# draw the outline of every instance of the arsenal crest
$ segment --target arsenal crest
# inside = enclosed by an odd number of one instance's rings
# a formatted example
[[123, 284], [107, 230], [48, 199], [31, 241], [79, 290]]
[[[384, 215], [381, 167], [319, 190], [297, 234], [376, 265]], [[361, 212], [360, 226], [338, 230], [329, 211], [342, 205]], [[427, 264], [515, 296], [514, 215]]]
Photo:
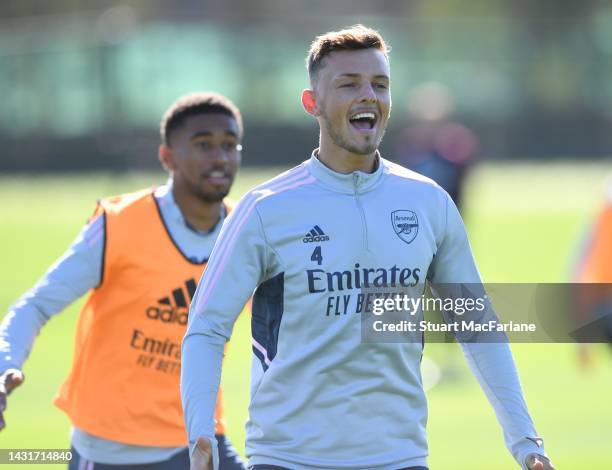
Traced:
[[400, 239], [409, 244], [416, 238], [418, 231], [418, 219], [415, 212], [408, 210], [396, 210], [391, 213], [391, 220], [393, 228], [396, 234]]

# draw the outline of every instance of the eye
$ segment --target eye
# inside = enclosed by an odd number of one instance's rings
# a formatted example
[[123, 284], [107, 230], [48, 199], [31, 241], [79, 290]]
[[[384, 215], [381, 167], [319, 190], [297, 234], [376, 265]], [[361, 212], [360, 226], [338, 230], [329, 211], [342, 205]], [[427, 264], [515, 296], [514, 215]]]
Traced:
[[351, 82], [349, 83], [345, 83], [340, 85], [339, 87], [348, 87], [346, 88], [354, 87], [355, 85], [355, 83]]
[[196, 146], [202, 150], [203, 150], [207, 151], [212, 149], [212, 145], [210, 142], [206, 141], [199, 141], [195, 143]]
[[225, 151], [227, 152], [239, 150], [239, 145], [233, 142], [224, 142], [221, 144], [221, 148]]
[[389, 87], [384, 83], [375, 83], [374, 86], [375, 88], [380, 89], [386, 89]]

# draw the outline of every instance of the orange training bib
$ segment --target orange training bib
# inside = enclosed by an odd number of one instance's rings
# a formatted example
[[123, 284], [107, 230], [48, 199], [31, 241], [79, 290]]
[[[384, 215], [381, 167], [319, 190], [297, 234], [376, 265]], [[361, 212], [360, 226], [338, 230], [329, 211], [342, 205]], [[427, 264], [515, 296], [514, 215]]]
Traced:
[[[81, 312], [77, 327], [74, 357], [71, 372], [61, 388], [54, 403], [66, 412], [76, 427], [95, 436], [131, 445], [174, 447], [187, 445], [188, 441], [184, 426], [179, 387], [181, 342], [186, 328], [189, 305], [205, 265], [191, 262], [176, 247], [164, 225], [151, 189], [101, 201], [98, 212], [105, 216], [105, 245], [101, 286], [93, 290]], [[220, 391], [216, 411], [217, 433], [224, 433]]]

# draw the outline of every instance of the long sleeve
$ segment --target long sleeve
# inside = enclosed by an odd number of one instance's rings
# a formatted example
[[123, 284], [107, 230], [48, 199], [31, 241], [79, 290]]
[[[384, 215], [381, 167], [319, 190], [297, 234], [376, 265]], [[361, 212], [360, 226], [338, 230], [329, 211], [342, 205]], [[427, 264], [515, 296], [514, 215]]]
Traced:
[[0, 325], [0, 372], [10, 368], [21, 369], [30, 352], [36, 337], [41, 329], [51, 317], [57, 314], [92, 288], [96, 287], [100, 282], [104, 244], [104, 216], [99, 216], [85, 226], [73, 243], [58, 261], [50, 267], [41, 280], [12, 306]]
[[[494, 409], [498, 420], [503, 429], [506, 446], [519, 464], [523, 467], [526, 456], [532, 452], [544, 454], [543, 441], [538, 438], [526, 405], [511, 350], [507, 342], [481, 343], [477, 342], [462, 342], [461, 347], [471, 369]], [[467, 284], [480, 284], [481, 280], [476, 267], [463, 222], [453, 202], [448, 197], [445, 229], [432, 268], [432, 282], [442, 284], [460, 283]]]
[[582, 251], [575, 275], [575, 281], [582, 283], [608, 283], [612, 282], [612, 214], [612, 203], [608, 203], [601, 212], [593, 226]]
[[214, 410], [221, 374], [221, 366], [224, 345], [231, 335], [235, 320], [254, 290], [268, 276], [271, 265], [269, 261], [270, 252], [259, 215], [255, 206], [255, 195], [251, 194], [244, 197], [225, 222], [197, 290], [190, 309], [188, 328], [182, 346], [182, 361], [181, 390], [184, 412], [191, 450], [200, 436], [209, 438], [213, 444], [215, 469], [217, 461], [214, 433]]

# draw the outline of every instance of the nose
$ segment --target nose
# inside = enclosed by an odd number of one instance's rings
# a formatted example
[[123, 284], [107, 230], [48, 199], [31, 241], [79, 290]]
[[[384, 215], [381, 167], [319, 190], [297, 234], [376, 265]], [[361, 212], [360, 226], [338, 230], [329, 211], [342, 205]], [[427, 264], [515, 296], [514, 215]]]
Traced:
[[216, 163], [223, 164], [227, 161], [228, 161], [228, 156], [226, 151], [219, 145], [215, 145], [211, 150], [209, 154], [209, 159]]
[[371, 83], [365, 82], [361, 88], [361, 93], [360, 100], [361, 102], [374, 103], [377, 101], [377, 96], [375, 91]]

